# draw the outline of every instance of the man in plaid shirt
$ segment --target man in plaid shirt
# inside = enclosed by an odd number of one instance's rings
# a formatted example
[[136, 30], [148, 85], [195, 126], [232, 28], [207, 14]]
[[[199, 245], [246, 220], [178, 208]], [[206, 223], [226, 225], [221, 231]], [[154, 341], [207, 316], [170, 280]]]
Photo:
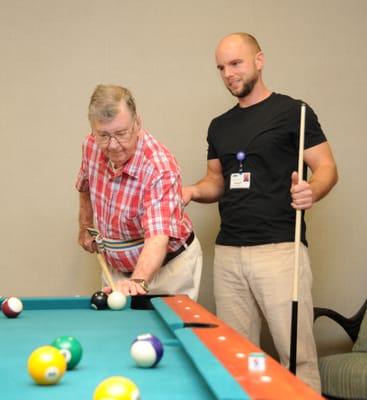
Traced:
[[202, 267], [202, 254], [200, 244], [192, 230], [192, 223], [183, 209], [181, 177], [177, 163], [170, 151], [142, 128], [133, 97], [126, 88], [112, 85], [98, 85], [93, 94], [89, 106], [89, 118], [92, 130], [83, 143], [82, 161], [77, 180], [76, 187], [80, 194], [79, 227], [79, 243], [86, 250], [93, 253], [97, 251], [95, 239], [89, 228], [94, 227], [100, 243], [98, 250], [103, 252], [117, 289], [126, 295], [146, 294], [148, 290], [154, 294], [188, 294], [192, 299], [197, 299]]

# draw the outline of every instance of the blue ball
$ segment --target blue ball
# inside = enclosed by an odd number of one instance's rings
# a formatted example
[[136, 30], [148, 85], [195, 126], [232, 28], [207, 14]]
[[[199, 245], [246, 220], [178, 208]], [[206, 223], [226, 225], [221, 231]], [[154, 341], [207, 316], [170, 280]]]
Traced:
[[161, 341], [157, 337], [150, 334], [144, 334], [138, 336], [132, 343], [130, 351], [131, 355], [135, 362], [138, 367], [147, 368], [155, 367], [160, 361], [163, 355], [164, 350]]

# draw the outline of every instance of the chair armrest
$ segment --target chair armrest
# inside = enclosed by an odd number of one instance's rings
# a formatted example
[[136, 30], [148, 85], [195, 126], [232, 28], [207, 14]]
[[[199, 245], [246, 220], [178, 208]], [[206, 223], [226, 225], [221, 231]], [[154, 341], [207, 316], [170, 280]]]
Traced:
[[349, 318], [346, 317], [335, 311], [330, 309], [324, 308], [314, 307], [314, 321], [321, 316], [325, 316], [333, 320], [339, 324], [345, 331], [354, 343], [357, 339], [361, 324], [366, 311], [367, 305], [367, 299], [356, 314]]

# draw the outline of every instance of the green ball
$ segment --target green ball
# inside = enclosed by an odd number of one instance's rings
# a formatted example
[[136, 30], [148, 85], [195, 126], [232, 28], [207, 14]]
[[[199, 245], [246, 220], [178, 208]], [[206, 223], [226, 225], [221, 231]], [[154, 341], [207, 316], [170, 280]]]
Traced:
[[67, 371], [72, 369], [81, 361], [83, 351], [80, 343], [75, 337], [69, 336], [61, 336], [52, 341], [51, 345], [61, 351], [65, 358], [67, 365]]

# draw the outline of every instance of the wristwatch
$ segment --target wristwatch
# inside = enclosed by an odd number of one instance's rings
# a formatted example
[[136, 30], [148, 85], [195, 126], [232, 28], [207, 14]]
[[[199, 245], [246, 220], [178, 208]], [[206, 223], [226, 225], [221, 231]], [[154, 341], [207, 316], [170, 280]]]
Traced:
[[148, 282], [144, 279], [136, 278], [132, 278], [129, 280], [139, 284], [143, 290], [147, 293], [149, 293], [149, 286]]

